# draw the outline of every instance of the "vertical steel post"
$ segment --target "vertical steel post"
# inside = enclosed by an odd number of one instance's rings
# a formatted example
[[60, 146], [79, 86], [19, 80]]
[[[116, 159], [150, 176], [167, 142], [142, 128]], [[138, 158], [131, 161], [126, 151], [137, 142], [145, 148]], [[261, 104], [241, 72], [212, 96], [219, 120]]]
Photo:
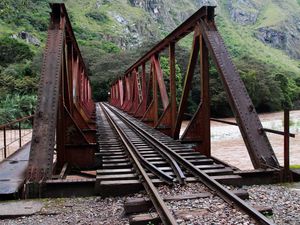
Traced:
[[145, 112], [147, 103], [147, 90], [146, 75], [146, 66], [144, 62], [142, 65], [142, 91], [143, 101], [145, 105], [144, 110], [143, 108], [143, 113]]
[[185, 77], [181, 99], [178, 109], [174, 133], [174, 139], [179, 139], [179, 137], [181, 126], [186, 108], [187, 108], [188, 101], [188, 97], [191, 89], [192, 81], [192, 80], [197, 62], [198, 57], [200, 48], [199, 36], [200, 34], [199, 26], [196, 26], [194, 32], [194, 36], [193, 40], [192, 49], [190, 56], [189, 62]]
[[285, 181], [287, 181], [291, 178], [289, 176], [290, 171], [289, 166], [290, 166], [289, 157], [289, 111], [288, 109], [284, 109], [284, 175]]
[[[154, 120], [153, 126], [157, 123], [158, 119], [158, 95], [157, 90], [158, 86], [157, 81], [157, 72], [154, 65], [154, 59], [153, 62], [153, 82], [152, 80], [153, 84], [153, 96], [154, 112], [154, 116], [153, 120]], [[158, 59], [158, 56], [157, 57]]]
[[152, 58], [153, 66], [154, 66], [153, 68], [155, 72], [156, 80], [160, 93], [161, 98], [161, 102], [163, 106], [164, 111], [166, 110], [169, 104], [169, 101], [167, 92], [163, 77], [163, 71], [162, 71], [159, 59], [159, 54], [154, 54], [156, 55]]
[[[169, 57], [170, 75], [170, 92], [171, 110], [171, 136], [174, 137], [174, 133], [176, 120], [177, 111], [176, 102], [176, 76], [175, 57], [175, 44], [176, 43], [172, 42], [169, 47]], [[178, 85], [180, 85], [179, 83]]]
[[6, 140], [6, 128], [5, 125], [3, 129], [4, 139], [4, 158], [8, 157], [7, 156], [7, 152], [5, 151], [7, 151]]
[[207, 156], [211, 156], [211, 152], [210, 121], [210, 106], [209, 85], [209, 59], [208, 50], [202, 35], [200, 35], [200, 63], [201, 85], [201, 102], [202, 106], [201, 115], [199, 118], [199, 121], [201, 125], [201, 130], [199, 133], [203, 142], [201, 144], [201, 152]]
[[22, 139], [21, 130], [21, 121], [18, 122], [19, 134], [19, 146], [21, 149], [22, 143], [21, 137]]

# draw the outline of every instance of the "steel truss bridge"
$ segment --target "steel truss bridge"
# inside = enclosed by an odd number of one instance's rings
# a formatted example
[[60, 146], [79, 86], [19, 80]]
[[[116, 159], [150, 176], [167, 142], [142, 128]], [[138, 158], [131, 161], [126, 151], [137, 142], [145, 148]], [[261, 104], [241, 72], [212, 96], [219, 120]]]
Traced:
[[[153, 185], [193, 182], [201, 182], [228, 202], [233, 202], [237, 207], [246, 212], [262, 224], [271, 224], [268, 220], [219, 183], [235, 185], [281, 181], [284, 176], [288, 178], [290, 173], [280, 166], [265, 132], [285, 134], [286, 145], [288, 149], [288, 138], [295, 135], [288, 133], [288, 125], [284, 133], [263, 128], [257, 113], [237, 70], [232, 61], [214, 21], [214, 7], [205, 5], [150, 50], [111, 84], [109, 104], [97, 103], [93, 102], [90, 81], [64, 4], [51, 4], [52, 11], [40, 80], [36, 112], [34, 118], [32, 140], [6, 159], [0, 163], [0, 195], [2, 199], [13, 198], [55, 197], [60, 196], [113, 195], [124, 194], [144, 188], [149, 195], [163, 223], [174, 224], [174, 219]], [[238, 125], [255, 170], [243, 172], [211, 156], [210, 120], [220, 121], [210, 117], [209, 75], [210, 59], [217, 69], [236, 121], [233, 125]], [[189, 34], [193, 34], [193, 41], [179, 105], [176, 104], [176, 43]], [[197, 109], [181, 137], [180, 129], [186, 112], [193, 79], [195, 75], [200, 76], [201, 99]], [[160, 63], [160, 55], [168, 50], [169, 68], [169, 78], [163, 73]]]

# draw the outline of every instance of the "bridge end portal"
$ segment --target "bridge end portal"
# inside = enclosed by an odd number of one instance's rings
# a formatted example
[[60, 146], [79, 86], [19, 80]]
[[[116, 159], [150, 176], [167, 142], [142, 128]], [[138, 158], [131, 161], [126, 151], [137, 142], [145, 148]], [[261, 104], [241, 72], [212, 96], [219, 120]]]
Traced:
[[[205, 6], [200, 9], [155, 46], [128, 69], [123, 75], [124, 84], [121, 88], [118, 82], [114, 82], [111, 87], [111, 97], [110, 102], [113, 106], [117, 107], [138, 118], [154, 128], [159, 130], [168, 135], [183, 142], [195, 145], [195, 150], [207, 156], [211, 156], [210, 129], [210, 122], [211, 118], [210, 111], [209, 81], [210, 77], [209, 66], [210, 58], [217, 69], [233, 113], [243, 138], [253, 165], [255, 169], [280, 168], [278, 161], [259, 118], [256, 112], [253, 104], [237, 70], [232, 61], [222, 38], [217, 29], [214, 19], [215, 15], [213, 6]], [[187, 68], [180, 103], [176, 106], [175, 57], [175, 44], [189, 34], [194, 34], [190, 55], [190, 59]], [[200, 101], [198, 108], [192, 117], [183, 135], [179, 136], [184, 116], [187, 112], [188, 98], [191, 91], [192, 81], [195, 74], [200, 75], [200, 88], [201, 92]], [[160, 66], [160, 56], [165, 49], [169, 49], [169, 77], [163, 77], [162, 70]], [[170, 88], [166, 88], [164, 79], [169, 79]], [[144, 68], [146, 63], [149, 68], [146, 75]], [[133, 110], [136, 105], [140, 106], [138, 111]], [[196, 71], [198, 62], [200, 66], [200, 71]], [[137, 96], [145, 96], [140, 98]]]
[[74, 168], [87, 169], [96, 167], [95, 153], [96, 151], [96, 142], [95, 105], [91, 96], [91, 87], [85, 66], [70, 23], [66, 9], [64, 4], [50, 4], [52, 9], [50, 25], [48, 31], [48, 37], [45, 49], [38, 95], [38, 101], [34, 120], [32, 141], [26, 178], [25, 193], [26, 197], [38, 197], [42, 195], [43, 184], [48, 180], [63, 173], [69, 168]]

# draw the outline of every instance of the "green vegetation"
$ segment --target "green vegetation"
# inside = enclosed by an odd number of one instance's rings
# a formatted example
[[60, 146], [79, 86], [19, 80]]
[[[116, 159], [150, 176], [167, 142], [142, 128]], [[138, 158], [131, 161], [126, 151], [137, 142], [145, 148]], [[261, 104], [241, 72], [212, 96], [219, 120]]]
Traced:
[[290, 169], [300, 169], [300, 165], [290, 165]]
[[24, 43], [22, 43], [18, 41], [8, 37], [7, 37], [0, 39], [0, 66], [4, 67], [9, 65], [10, 64], [16, 63], [25, 60], [32, 60], [34, 54], [33, 53], [30, 49], [30, 47]]
[[92, 11], [93, 12], [89, 12], [85, 14], [87, 18], [88, 17], [89, 17], [97, 21], [98, 22], [103, 23], [108, 22], [109, 19], [107, 15], [102, 12]]
[[[170, 24], [160, 18], [155, 19], [151, 17], [150, 13], [139, 7], [132, 7], [127, 0], [103, 1], [62, 0], [66, 5], [76, 38], [79, 44], [91, 78], [94, 97], [96, 101], [106, 101], [111, 81], [124, 73], [124, 71], [159, 40], [169, 33]], [[240, 8], [248, 12], [256, 13], [258, 8], [262, 9], [256, 24], [243, 26], [232, 21], [228, 11], [227, 0], [221, 0], [217, 12], [217, 24], [227, 47], [252, 99], [256, 109], [260, 112], [268, 112], [281, 110], [285, 107], [292, 108], [300, 108], [300, 65], [299, 60], [294, 60], [282, 51], [263, 44], [254, 35], [260, 27], [270, 26], [275, 28], [300, 12], [300, 0], [291, 0], [283, 1], [267, 0], [263, 2], [258, 0], [251, 0], [255, 7]], [[32, 112], [35, 101], [42, 57], [42, 50], [45, 44], [49, 19], [49, 11], [48, 0], [24, 0], [20, 1], [2, 0], [0, 6], [0, 123]], [[210, 77], [211, 109], [213, 116], [229, 116], [231, 112], [221, 80], [215, 68], [211, 62]], [[189, 35], [176, 46], [176, 54], [177, 58], [176, 67], [177, 103], [182, 90], [182, 85], [189, 57], [189, 52], [193, 36]], [[180, 16], [183, 8], [192, 12], [197, 10], [193, 2], [189, 0], [174, 2], [167, 0], [163, 2], [168, 6], [172, 5], [169, 14], [174, 23], [180, 23]], [[200, 97], [200, 80], [197, 73], [194, 78], [188, 105], [190, 113], [196, 110]], [[42, 46], [35, 46], [17, 37], [20, 31], [25, 31], [40, 40]], [[161, 55], [161, 63], [167, 88], [169, 88], [168, 77], [169, 73], [167, 53]], [[131, 43], [135, 40], [141, 46], [137, 49]], [[232, 3], [237, 7], [237, 0]], [[27, 108], [20, 101], [26, 102]], [[149, 64], [146, 71], [149, 72]]]
[[[232, 23], [224, 1], [222, 1], [221, 16], [217, 17], [217, 24], [236, 66], [245, 84], [251, 98], [256, 108], [260, 112], [268, 112], [281, 110], [285, 107], [292, 108], [299, 108], [300, 88], [298, 81], [300, 77], [300, 66], [299, 61], [292, 59], [281, 51], [265, 45], [254, 37], [255, 30], [259, 27], [266, 26], [271, 26], [280, 23], [280, 20], [286, 18], [288, 14], [285, 10], [281, 10], [275, 1], [269, 0], [264, 3], [264, 9], [257, 23], [253, 25], [242, 26], [236, 23]], [[220, 90], [218, 90], [212, 95], [213, 107], [219, 109], [219, 112], [226, 111], [226, 107], [221, 105], [222, 99]], [[258, 2], [252, 1], [256, 4], [262, 4]], [[275, 13], [279, 10], [281, 14]], [[285, 15], [281, 15], [284, 11]]]
[[31, 64], [28, 60], [26, 62], [18, 64], [11, 64], [6, 67], [2, 67], [2, 70], [0, 72], [0, 90], [1, 94], [0, 99], [0, 124], [6, 123], [18, 118], [33, 114], [35, 106], [36, 100], [36, 95], [38, 79], [38, 76], [33, 72]]
[[[183, 76], [181, 72], [181, 69], [177, 62], [176, 62], [175, 66], [176, 84], [176, 101], [178, 105], [180, 103], [180, 99], [182, 92], [182, 78]], [[169, 58], [167, 57], [164, 56], [160, 57], [160, 62], [163, 73], [164, 78], [167, 89], [168, 90], [169, 90], [170, 84], [170, 75]]]
[[263, 15], [258, 23], [260, 27], [264, 27], [273, 26], [278, 24], [286, 19], [287, 15], [282, 8], [280, 8], [278, 4], [275, 4], [271, 1], [266, 1], [265, 4], [264, 8]]
[[34, 112], [36, 101], [37, 100], [35, 95], [24, 95], [14, 94], [12, 95], [7, 95], [5, 99], [1, 99], [0, 102], [1, 107], [0, 108], [0, 124], [4, 124], [12, 121], [18, 118], [21, 118], [30, 115], [32, 115]]

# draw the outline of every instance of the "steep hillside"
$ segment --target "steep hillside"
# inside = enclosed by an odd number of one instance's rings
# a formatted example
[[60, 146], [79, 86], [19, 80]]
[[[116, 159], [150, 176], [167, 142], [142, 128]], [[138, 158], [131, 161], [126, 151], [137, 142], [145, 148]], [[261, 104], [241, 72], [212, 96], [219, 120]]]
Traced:
[[[270, 111], [279, 110], [284, 106], [300, 107], [300, 0], [267, 0], [263, 1], [255, 0], [145, 0], [66, 0], [62, 2], [66, 4], [75, 33], [90, 73], [94, 86], [96, 99], [105, 99], [109, 83], [115, 76], [119, 75], [144, 52], [176, 27], [203, 5], [216, 5], [216, 19], [218, 27], [247, 87], [254, 102], [259, 111]], [[10, 94], [25, 95], [35, 95], [36, 87], [42, 50], [45, 42], [50, 10], [48, 4], [48, 0], [24, 0], [20, 1], [2, 0], [0, 4], [0, 101], [8, 101], [14, 97], [6, 97]], [[220, 87], [220, 81], [212, 68], [212, 81], [215, 85], [212, 92], [213, 112], [227, 112], [224, 103], [224, 94]], [[182, 43], [178, 51], [182, 56], [178, 63], [183, 72], [188, 56], [186, 51], [190, 46], [191, 38], [187, 37]], [[192, 95], [192, 103], [200, 96], [196, 86]]]
[[244, 55], [249, 55], [253, 56], [258, 60], [268, 64], [271, 63], [275, 66], [285, 69], [289, 68], [291, 72], [299, 73], [300, 65], [299, 66], [300, 52], [300, 8], [297, 2], [292, 0], [286, 1], [275, 1], [269, 0], [265, 1], [245, 0], [231, 0], [229, 1], [221, 1], [219, 2], [221, 16], [217, 19], [221, 32], [232, 52], [234, 56], [240, 57]]

